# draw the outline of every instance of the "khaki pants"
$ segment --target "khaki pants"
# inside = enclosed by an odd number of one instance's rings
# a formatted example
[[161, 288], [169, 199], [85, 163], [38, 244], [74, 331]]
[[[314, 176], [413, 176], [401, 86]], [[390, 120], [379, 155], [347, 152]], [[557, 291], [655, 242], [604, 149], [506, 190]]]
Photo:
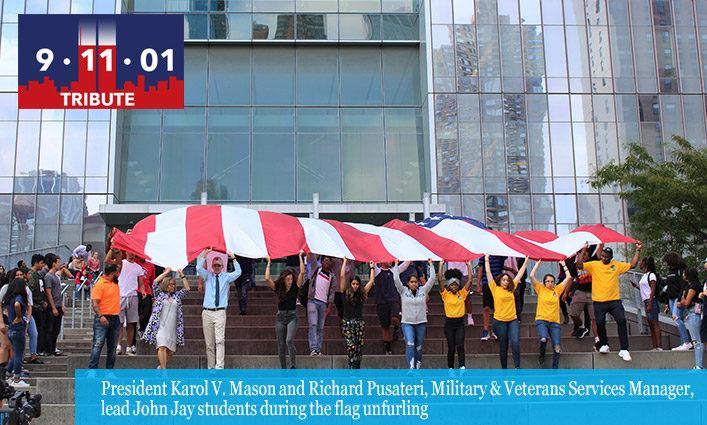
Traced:
[[206, 349], [208, 369], [224, 369], [225, 345], [226, 309], [215, 311], [202, 310], [202, 322]]

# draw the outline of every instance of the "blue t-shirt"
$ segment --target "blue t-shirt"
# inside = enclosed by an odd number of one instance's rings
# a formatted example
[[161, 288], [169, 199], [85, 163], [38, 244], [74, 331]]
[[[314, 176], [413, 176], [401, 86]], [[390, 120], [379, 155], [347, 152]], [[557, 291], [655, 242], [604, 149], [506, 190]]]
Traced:
[[[503, 272], [503, 266], [505, 261], [507, 257], [503, 256], [498, 256], [491, 255], [489, 258], [490, 266], [492, 275], [494, 279]], [[485, 268], [485, 261], [484, 257], [480, 258], [478, 263], [479, 267], [479, 271], [482, 275], [482, 285], [488, 285], [487, 278]]]
[[[26, 326], [26, 304], [20, 295], [18, 295], [12, 299], [10, 303], [7, 307], [8, 315], [8, 328], [12, 330], [24, 330]], [[19, 302], [21, 305], [21, 313], [22, 323], [12, 324], [16, 317], [15, 306], [14, 308], [16, 302]]]

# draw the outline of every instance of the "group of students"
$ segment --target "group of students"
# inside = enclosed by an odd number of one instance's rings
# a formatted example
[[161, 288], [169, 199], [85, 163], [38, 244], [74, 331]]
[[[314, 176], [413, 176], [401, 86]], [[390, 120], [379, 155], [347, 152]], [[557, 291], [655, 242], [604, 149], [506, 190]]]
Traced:
[[[32, 256], [29, 269], [23, 262], [5, 274], [3, 269], [2, 284], [0, 291], [0, 303], [2, 307], [3, 319], [0, 325], [0, 362], [7, 361], [6, 376], [8, 384], [16, 388], [26, 388], [30, 386], [22, 379], [28, 377], [22, 366], [24, 362], [32, 364], [44, 364], [37, 356], [58, 356], [63, 354], [56, 346], [64, 313], [60, 275], [67, 265], [62, 265], [59, 257], [51, 252], [46, 255], [36, 254]], [[24, 360], [26, 338], [29, 337], [30, 358]]]
[[[701, 283], [699, 279], [698, 269], [694, 267], [688, 267], [682, 257], [677, 252], [667, 252], [662, 259], [669, 273], [663, 278], [657, 272], [654, 257], [644, 257], [640, 263], [640, 268], [643, 273], [638, 283], [631, 281], [632, 285], [640, 290], [641, 296], [653, 343], [653, 351], [663, 351], [662, 344], [662, 336], [659, 324], [659, 316], [661, 303], [666, 303], [665, 312], [670, 313], [677, 327], [681, 340], [681, 344], [671, 349], [675, 351], [687, 351], [694, 348], [695, 360], [695, 369], [704, 369], [704, 343], [707, 339], [707, 320], [703, 320], [703, 300], [707, 295], [707, 279]], [[707, 258], [701, 262], [707, 272]]]

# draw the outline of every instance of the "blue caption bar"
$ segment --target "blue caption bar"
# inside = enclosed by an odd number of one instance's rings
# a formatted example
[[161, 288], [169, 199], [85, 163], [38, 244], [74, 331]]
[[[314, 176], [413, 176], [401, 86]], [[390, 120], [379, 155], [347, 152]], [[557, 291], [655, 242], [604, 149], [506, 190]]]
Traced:
[[76, 424], [124, 424], [128, 421], [149, 419], [152, 424], [240, 424], [359, 424], [434, 424], [456, 422], [492, 424], [501, 421], [512, 421], [514, 425], [547, 423], [552, 418], [571, 418], [572, 425], [624, 421], [643, 424], [666, 423], [675, 418], [676, 412], [690, 412], [696, 423], [707, 423], [707, 384], [701, 371], [667, 370], [589, 370], [553, 371], [423, 370], [412, 373], [394, 370], [219, 370], [76, 370]]

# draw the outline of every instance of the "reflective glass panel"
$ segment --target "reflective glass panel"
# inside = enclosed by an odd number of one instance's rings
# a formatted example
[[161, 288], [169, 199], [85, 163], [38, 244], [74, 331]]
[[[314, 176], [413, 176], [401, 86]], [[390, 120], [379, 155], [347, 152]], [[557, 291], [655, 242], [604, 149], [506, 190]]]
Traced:
[[204, 190], [204, 154], [205, 136], [201, 134], [170, 134], [166, 133], [163, 138], [160, 187], [160, 201], [181, 201], [198, 200]]
[[158, 176], [160, 156], [160, 134], [129, 134], [123, 136], [121, 158], [120, 164], [121, 168], [120, 180], [121, 200], [134, 201], [158, 201]]
[[408, 106], [420, 105], [421, 102], [419, 68], [419, 50], [416, 48], [398, 47], [388, 47], [383, 52], [384, 79], [383, 84], [385, 88], [385, 105]]
[[217, 13], [209, 15], [210, 29], [210, 39], [242, 40], [247, 40], [251, 38], [251, 19], [250, 15], [244, 14], [230, 14]]
[[341, 109], [341, 116], [343, 175], [343, 199], [349, 201], [356, 201], [385, 200], [386, 196], [385, 179], [385, 146], [383, 132], [383, 111], [379, 109]]
[[275, 108], [267, 109], [263, 108], [253, 110], [252, 175], [252, 201], [295, 201], [295, 168], [294, 109]]
[[341, 88], [341, 105], [381, 105], [383, 102], [382, 96], [381, 51], [379, 48], [359, 47], [353, 47], [339, 50]]
[[[0, 122], [0, 163], [5, 164], [5, 166], [0, 167], [0, 176], [12, 176], [14, 171], [15, 153], [17, 130], [17, 122]], [[0, 227], [2, 224], [0, 221]]]
[[299, 47], [296, 52], [297, 68], [296, 72], [297, 100], [298, 105], [339, 105], [338, 68], [337, 49], [326, 47]]
[[253, 105], [294, 105], [294, 50], [290, 48], [273, 47], [257, 49], [253, 51]]
[[241, 12], [250, 12], [252, 8], [252, 4], [251, 0], [211, 0], [210, 9], [211, 12], [218, 11]]
[[295, 0], [253, 0], [253, 10], [256, 12], [293, 12], [295, 7]]
[[340, 40], [381, 40], [381, 15], [376, 15], [344, 14], [339, 15], [340, 27]]
[[207, 83], [207, 65], [208, 61], [206, 48], [201, 47], [184, 47], [184, 101], [185, 105], [206, 105]]
[[321, 201], [337, 201], [341, 199], [340, 147], [339, 132], [339, 118], [337, 109], [297, 109], [297, 201], [311, 201], [313, 192], [318, 192]]
[[86, 162], [86, 122], [65, 122], [64, 138], [63, 168], [63, 174], [71, 176], [83, 176]]
[[253, 14], [253, 22], [252, 39], [294, 39], [295, 31], [295, 19], [293, 14]]
[[383, 32], [383, 40], [420, 40], [419, 29], [419, 15], [415, 14], [386, 14], [382, 16]]
[[339, 0], [339, 8], [340, 12], [381, 12], [381, 4], [380, 0]]
[[61, 168], [63, 129], [63, 123], [59, 122], [43, 122], [41, 129], [40, 155], [39, 164], [39, 168], [45, 170], [51, 170], [60, 172]]
[[296, 12], [337, 12], [338, 8], [338, 4], [337, 0], [296, 0]]
[[338, 15], [334, 14], [305, 14], [301, 15], [297, 15], [297, 39], [321, 39], [338, 40]]
[[197, 39], [204, 40], [208, 37], [207, 33], [208, 27], [207, 14], [184, 14], [184, 39]]
[[213, 201], [248, 201], [250, 197], [250, 133], [220, 133], [218, 134], [209, 134], [207, 142], [207, 184], [208, 200]]
[[386, 135], [386, 152], [388, 195], [388, 201], [416, 201], [421, 198], [425, 182], [425, 148], [422, 132], [422, 117], [419, 109], [386, 109], [385, 113]]
[[209, 105], [250, 105], [251, 99], [250, 87], [251, 73], [251, 49], [233, 46], [225, 47], [215, 46], [210, 48], [209, 80], [208, 101]]

